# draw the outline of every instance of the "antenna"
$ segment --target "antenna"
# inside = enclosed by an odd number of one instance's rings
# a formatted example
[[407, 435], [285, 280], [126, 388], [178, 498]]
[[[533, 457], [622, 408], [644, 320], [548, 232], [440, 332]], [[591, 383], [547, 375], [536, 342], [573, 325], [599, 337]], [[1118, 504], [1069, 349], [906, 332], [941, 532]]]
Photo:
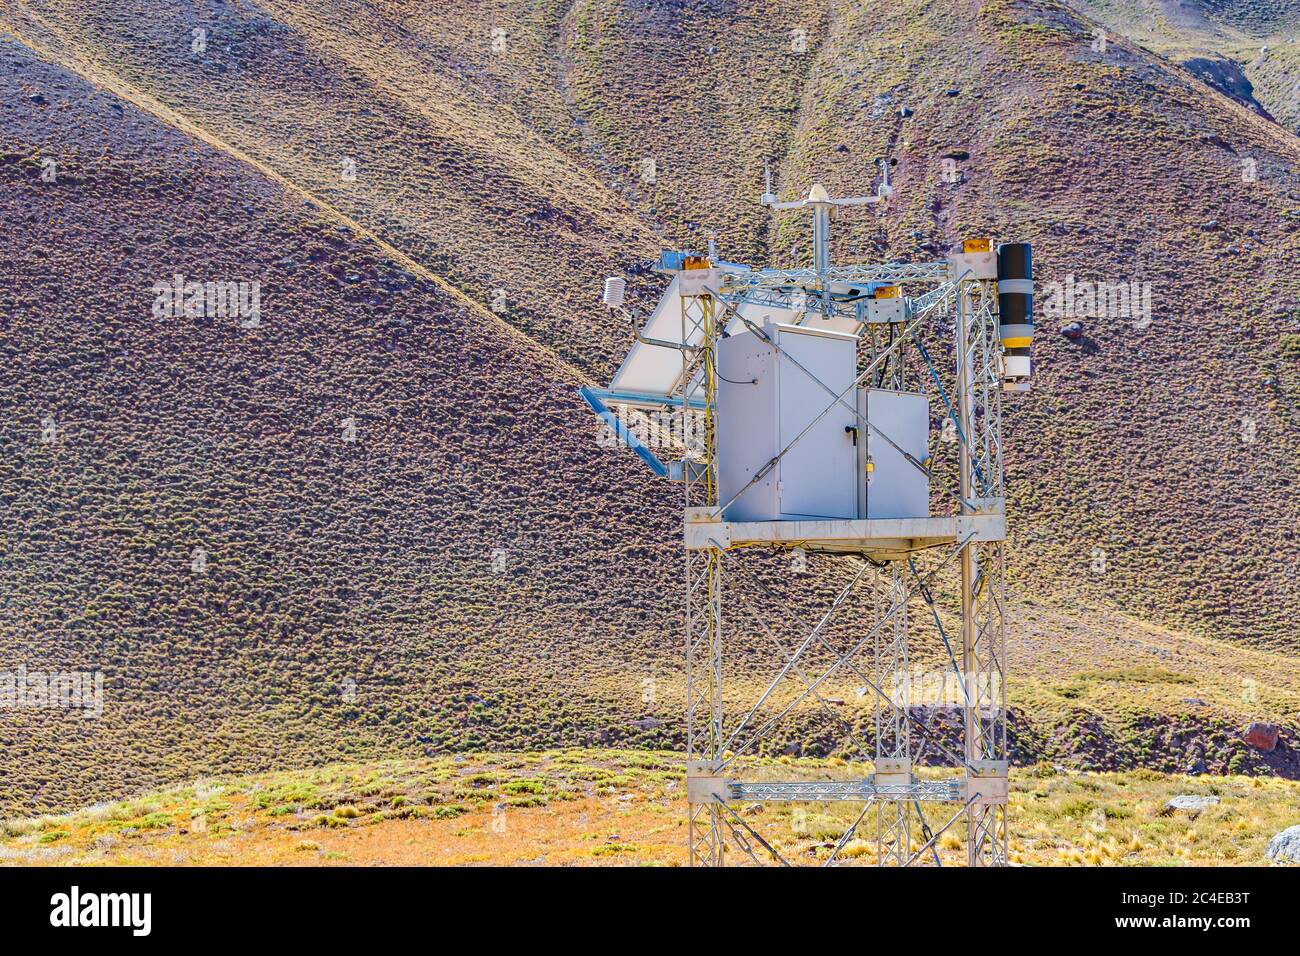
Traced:
[[764, 191], [760, 199], [760, 204], [764, 206], [774, 206], [777, 202], [777, 198], [772, 190], [772, 177], [769, 163], [765, 161], [764, 167], [765, 187]]
[[889, 181], [889, 170], [891, 166], [896, 165], [897, 160], [881, 158], [876, 161], [881, 169], [881, 182], [877, 188], [877, 197], [882, 201], [886, 200], [894, 194], [894, 189]]
[[889, 184], [888, 168], [894, 161], [881, 158], [877, 162], [881, 169], [882, 178], [875, 195], [833, 199], [821, 183], [814, 183], [805, 199], [782, 203], [776, 201], [776, 197], [771, 191], [770, 169], [765, 163], [765, 172], [767, 189], [760, 202], [775, 211], [811, 209], [813, 216], [813, 267], [816, 271], [826, 311], [830, 311], [830, 290], [825, 280], [825, 272], [829, 268], [830, 238], [830, 212], [832, 208], [883, 203], [894, 194], [894, 188]]

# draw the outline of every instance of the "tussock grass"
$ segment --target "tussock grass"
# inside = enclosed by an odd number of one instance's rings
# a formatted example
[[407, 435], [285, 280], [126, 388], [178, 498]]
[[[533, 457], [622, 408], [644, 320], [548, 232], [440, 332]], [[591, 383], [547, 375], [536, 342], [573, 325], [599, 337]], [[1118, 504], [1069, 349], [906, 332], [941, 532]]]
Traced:
[[[278, 862], [605, 865], [681, 864], [685, 807], [679, 758], [673, 754], [617, 751], [554, 751], [530, 754], [476, 755], [472, 762], [448, 758], [337, 766], [222, 780], [228, 802], [218, 810], [184, 786], [131, 803], [154, 808], [148, 816], [113, 820], [99, 806], [63, 816], [6, 821], [0, 836], [0, 862], [35, 864], [146, 863], [164, 858], [193, 863], [269, 864]], [[1261, 778], [1168, 776], [1145, 770], [1129, 773], [1080, 773], [1040, 765], [1013, 771], [1010, 810], [1012, 860], [1026, 865], [1262, 865], [1267, 839], [1300, 820], [1300, 782]], [[756, 805], [737, 808], [745, 820], [791, 862], [821, 863], [862, 808], [836, 804]], [[853, 762], [788, 759], [756, 761], [747, 769], [754, 779], [852, 779], [870, 768]], [[873, 810], [843, 849], [846, 865], [872, 865], [879, 859]], [[317, 792], [333, 806], [329, 813], [280, 813], [283, 805], [258, 799], [267, 792]], [[1170, 797], [1183, 793], [1219, 796], [1221, 802], [1195, 816], [1159, 813]], [[965, 855], [960, 826], [941, 833], [935, 845], [941, 861], [958, 865]], [[477, 800], [447, 803], [459, 779], [491, 780]], [[936, 828], [952, 807], [924, 806], [928, 825]], [[922, 829], [912, 816], [909, 854], [923, 850]], [[388, 796], [363, 793], [380, 779]], [[205, 816], [205, 830], [191, 824], [197, 815]], [[125, 824], [108, 833], [105, 822]]]

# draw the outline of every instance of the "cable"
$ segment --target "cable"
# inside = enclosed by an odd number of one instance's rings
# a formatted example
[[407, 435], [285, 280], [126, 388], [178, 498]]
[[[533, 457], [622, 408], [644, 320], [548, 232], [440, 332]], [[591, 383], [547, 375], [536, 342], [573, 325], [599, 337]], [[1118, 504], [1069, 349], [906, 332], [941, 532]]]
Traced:
[[746, 382], [732, 380], [715, 371], [718, 378], [727, 383], [738, 385], [754, 385], [758, 384], [758, 380], [756, 378]]

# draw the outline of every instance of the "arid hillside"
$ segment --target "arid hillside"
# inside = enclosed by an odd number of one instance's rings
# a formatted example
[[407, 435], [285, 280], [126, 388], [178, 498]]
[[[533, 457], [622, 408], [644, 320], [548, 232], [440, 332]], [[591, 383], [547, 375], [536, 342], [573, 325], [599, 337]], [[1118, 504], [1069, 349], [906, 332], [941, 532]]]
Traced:
[[[633, 268], [662, 240], [702, 244], [708, 230], [735, 259], [769, 247], [778, 261], [807, 246], [801, 223], [785, 221], [775, 237], [753, 200], [763, 159], [776, 158], [787, 194], [816, 177], [850, 193], [868, 186], [875, 156], [897, 157], [900, 200], [882, 217], [844, 218], [840, 254], [935, 257], [971, 231], [1035, 240], [1043, 281], [1150, 284], [1150, 319], [1098, 316], [1081, 344], [1064, 347], [1045, 316], [1040, 389], [1018, 408], [1010, 447], [1027, 468], [1017, 494], [1037, 538], [1024, 555], [1040, 588], [1070, 584], [1071, 599], [1100, 600], [1206, 634], [1295, 649], [1297, 593], [1296, 382], [1287, 354], [1300, 330], [1292, 253], [1300, 241], [1294, 199], [1299, 141], [1119, 38], [1093, 51], [1094, 25], [1053, 0], [835, 3], [811, 19], [796, 9], [595, 3], [474, 5], [293, 2], [95, 5], [29, 0], [13, 11], [23, 36], [90, 74], [122, 83], [374, 231], [582, 370], [605, 377], [629, 341], [615, 322], [590, 321], [600, 277]], [[1077, 593], [1095, 549], [1105, 551], [1108, 571]], [[194, 52], [191, 31], [204, 31], [203, 52]], [[633, 283], [649, 299], [657, 283]]]
[[[61, 805], [98, 792], [120, 792], [195, 766], [296, 765], [331, 754], [489, 745], [493, 739], [585, 739], [611, 719], [622, 683], [629, 702], [647, 664], [625, 678], [619, 668], [670, 642], [670, 599], [643, 594], [671, 539], [666, 501], [635, 476], [632, 463], [598, 449], [574, 391], [580, 377], [485, 310], [248, 167], [69, 75], [9, 39], [0, 48], [0, 68], [12, 93], [3, 106], [5, 324], [2, 489], [4, 669], [105, 671], [104, 712], [98, 721], [47, 709], [0, 713], [5, 805]], [[154, 285], [174, 277], [261, 280], [259, 318], [154, 315]], [[661, 544], [658, 554], [627, 533], [632, 522]], [[618, 658], [573, 649], [615, 641]], [[627, 573], [611, 577], [594, 553], [620, 563]], [[53, 182], [40, 178], [48, 156], [58, 163]]]
[[[1032, 240], [1042, 307], [1049, 288], [1150, 283], [1151, 313], [1114, 316], [1076, 293], [1072, 315], [1040, 315], [1035, 391], [1009, 406], [1010, 493], [1022, 522], [1015, 562], [1023, 589], [1082, 607], [1105, 602], [1215, 636], [1295, 649], [1297, 643], [1300, 411], [1296, 334], [1300, 331], [1300, 278], [1290, 264], [1300, 243], [1300, 219], [1290, 215], [1300, 194], [1300, 140], [1121, 41], [1094, 52], [1090, 24], [1051, 2], [871, 3], [841, 17], [820, 50], [783, 182], [821, 178], [834, 190], [854, 186], [855, 163], [826, 162], [844, 144], [852, 156], [897, 155], [900, 202], [882, 223], [847, 217], [839, 231], [844, 245], [904, 259], [944, 249], [953, 237], [981, 232]], [[906, 43], [862, 40], [881, 11]], [[1083, 323], [1083, 338], [1072, 342], [1055, 333], [1073, 318]], [[1254, 160], [1255, 179], [1243, 183], [1243, 159]]]
[[[876, 156], [895, 156], [898, 197], [883, 213], [851, 212], [836, 222], [837, 257], [939, 258], [964, 235], [1031, 239], [1040, 284], [1149, 283], [1151, 314], [1042, 316], [1036, 390], [1013, 403], [1008, 423], [1016, 600], [1011, 669], [1018, 759], [1297, 774], [1300, 391], [1300, 139], [1121, 37], [1094, 51], [1095, 22], [1049, 0], [677, 3], [192, 2], [0, 2], [0, 170], [5, 218], [0, 455], [0, 659], [5, 667], [104, 670], [105, 713], [97, 720], [39, 710], [0, 712], [0, 811], [57, 809], [186, 777], [387, 755], [582, 745], [676, 746], [680, 736], [678, 495], [606, 447], [573, 389], [608, 377], [631, 335], [596, 304], [602, 276], [626, 273], [642, 310], [662, 286], [641, 267], [661, 245], [718, 243], [729, 259], [791, 261], [807, 254], [802, 222], [772, 223], [755, 202], [767, 160], [786, 199], [819, 178], [835, 193], [869, 190]], [[260, 282], [259, 316], [160, 311], [156, 287], [180, 281]], [[1254, 718], [1282, 725], [1282, 743], [1267, 756], [1243, 745], [1239, 730]], [[817, 733], [789, 746], [834, 753], [840, 735]], [[788, 585], [797, 608], [819, 596], [805, 579]], [[1086, 334], [1071, 342], [1056, 330], [1077, 317]], [[851, 703], [837, 720], [849, 727], [867, 718]], [[743, 682], [748, 647], [730, 651]]]
[[1114, 31], [1128, 37], [1180, 65], [1212, 87], [1273, 118], [1291, 132], [1300, 134], [1300, 5], [1293, 0], [1072, 0], [1074, 5]]
[[[689, 240], [709, 201], [753, 190], [764, 157], [780, 155], [795, 110], [807, 58], [782, 57], [783, 20], [796, 25], [799, 4], [754, 4], [751, 15], [716, 12], [699, 22], [686, 11], [595, 6], [565, 12], [558, 3], [336, 2], [129, 2], [92, 5], [37, 1], [9, 5], [23, 35], [90, 76], [110, 77], [191, 121], [215, 141], [240, 151], [377, 232], [577, 366], [603, 374], [624, 352], [628, 336], [619, 326], [577, 320], [590, 312], [598, 278], [634, 267], [666, 245]], [[700, 57], [710, 31], [728, 34], [730, 56]], [[752, 202], [742, 231], [752, 257], [762, 218]], [[722, 130], [731, 145], [695, 130]], [[637, 122], [624, 124], [620, 111], [637, 114]]]

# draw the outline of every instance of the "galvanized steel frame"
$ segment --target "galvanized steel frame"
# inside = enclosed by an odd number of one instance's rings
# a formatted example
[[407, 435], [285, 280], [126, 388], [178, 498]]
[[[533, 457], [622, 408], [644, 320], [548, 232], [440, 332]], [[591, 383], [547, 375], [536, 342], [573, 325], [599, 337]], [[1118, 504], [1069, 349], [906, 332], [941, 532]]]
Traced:
[[[982, 799], [973, 775], [1006, 766], [1007, 746], [1005, 699], [1005, 562], [1002, 543], [958, 540], [923, 578], [911, 562], [890, 561], [880, 567], [865, 561], [803, 640], [791, 651], [751, 607], [741, 604], [786, 660], [760, 699], [725, 729], [723, 684], [724, 566], [751, 579], [744, 567], [746, 549], [729, 550], [719, 545], [685, 552], [687, 774], [721, 778], [738, 755], [752, 752], [793, 708], [806, 702], [830, 710], [819, 688], [841, 668], [872, 691], [874, 742], [870, 748], [854, 734], [853, 742], [878, 768], [893, 760], [910, 768], [914, 730], [957, 771], [951, 778], [878, 783], [872, 779], [851, 781], [729, 782], [711, 801], [689, 803], [688, 847], [691, 865], [718, 866], [735, 862], [788, 864], [777, 848], [731, 806], [732, 802], [848, 801], [865, 805], [822, 864], [835, 865], [874, 804], [876, 860], [880, 865], [938, 864], [939, 837], [965, 820], [966, 862], [976, 866], [1007, 863], [1006, 804]], [[1001, 418], [1000, 346], [997, 333], [996, 282], [954, 278], [947, 263], [830, 268], [825, 275], [832, 282], [927, 282], [934, 287], [913, 299], [909, 333], [917, 320], [952, 315], [956, 329], [957, 381], [954, 410], [960, 421], [961, 513], [1000, 508], [1004, 499]], [[949, 751], [905, 699], [895, 700], [889, 689], [892, 677], [907, 670], [909, 658], [908, 610], [922, 599], [939, 622], [928, 585], [955, 558], [961, 567], [961, 621], [962, 753]], [[684, 469], [684, 505], [688, 508], [719, 508], [712, 466], [716, 460], [715, 404], [717, 385], [715, 346], [725, 324], [725, 304], [751, 294], [764, 297], [817, 280], [813, 270], [766, 270], [750, 273], [725, 273], [718, 291], [682, 296], [682, 342], [700, 335], [701, 348], [683, 353], [682, 383], [691, 383], [702, 366], [705, 406], [700, 442], [686, 453], [705, 467]], [[873, 580], [877, 610], [863, 637], [844, 652], [828, 643], [823, 631], [863, 580]], [[803, 683], [804, 691], [775, 717], [753, 725], [775, 686], [793, 678]], [[958, 804], [937, 830], [929, 825], [921, 804]], [[837, 663], [811, 676], [806, 661], [812, 648], [833, 653]], [[682, 403], [683, 434], [689, 434], [688, 408]]]

